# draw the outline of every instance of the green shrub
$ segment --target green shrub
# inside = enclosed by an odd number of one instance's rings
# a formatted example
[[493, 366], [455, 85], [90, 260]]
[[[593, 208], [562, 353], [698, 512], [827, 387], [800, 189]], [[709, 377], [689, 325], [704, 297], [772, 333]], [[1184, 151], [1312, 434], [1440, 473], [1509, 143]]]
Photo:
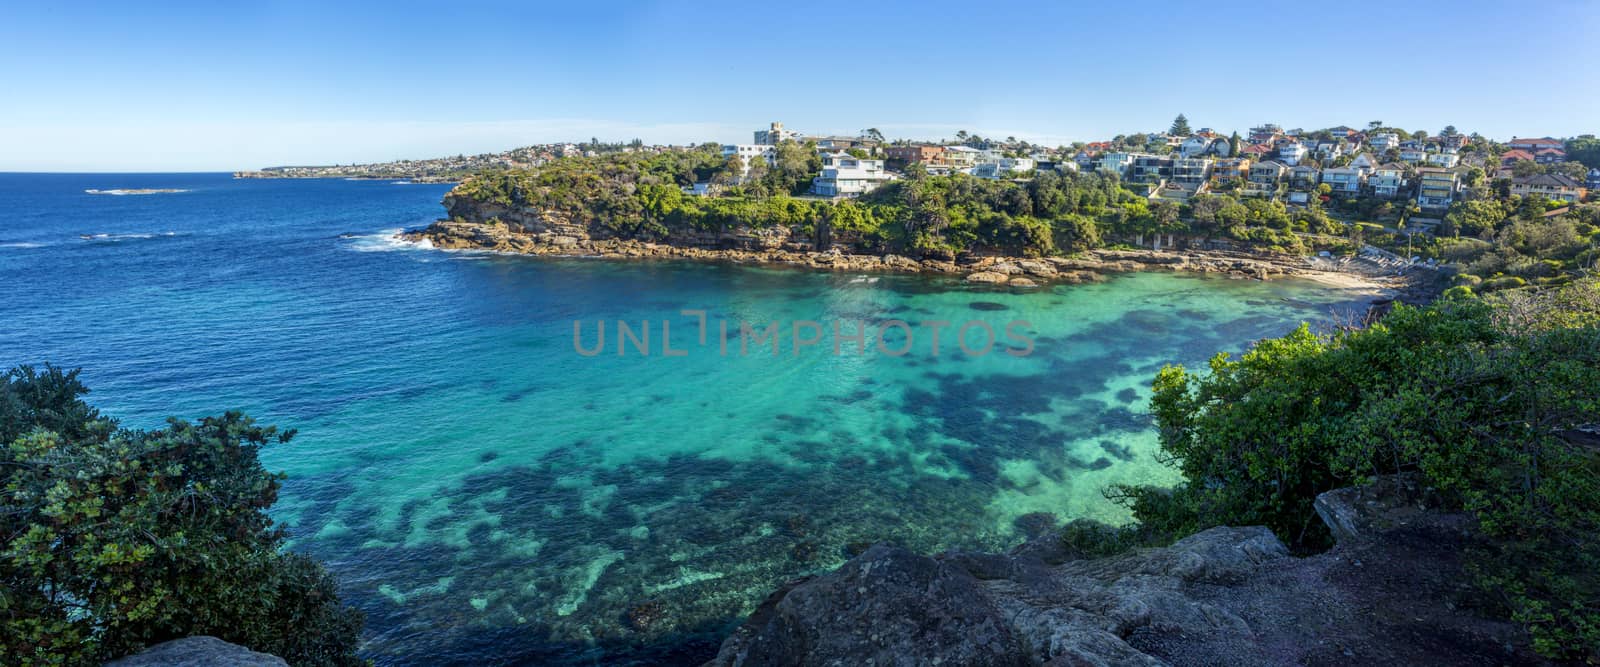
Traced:
[[1520, 288], [1526, 286], [1527, 282], [1524, 278], [1516, 276], [1501, 276], [1482, 281], [1481, 288], [1485, 291], [1494, 291], [1504, 289]]
[[1150, 529], [1181, 535], [1215, 525], [1265, 524], [1296, 549], [1327, 547], [1331, 538], [1311, 507], [1316, 494], [1384, 474], [1414, 471], [1456, 505], [1471, 512], [1495, 547], [1470, 554], [1469, 562], [1483, 590], [1496, 592], [1512, 617], [1528, 626], [1540, 651], [1555, 658], [1600, 657], [1600, 592], [1595, 573], [1600, 565], [1600, 464], [1594, 451], [1573, 444], [1562, 434], [1600, 420], [1600, 302], [1593, 285], [1572, 286], [1551, 295], [1517, 295], [1490, 302], [1453, 295], [1426, 309], [1400, 307], [1369, 329], [1317, 336], [1304, 326], [1284, 338], [1265, 340], [1237, 359], [1218, 354], [1202, 376], [1171, 366], [1158, 373], [1152, 405], [1164, 450], [1181, 470], [1184, 482], [1173, 491], [1124, 486], [1113, 490]]
[[281, 550], [286, 536], [264, 512], [276, 500], [281, 476], [266, 472], [256, 458], [259, 447], [291, 437], [234, 412], [193, 423], [172, 419], [166, 429], [149, 432], [122, 429], [78, 399], [86, 390], [72, 373], [48, 366], [42, 374], [23, 366], [0, 377], [0, 491], [5, 495], [0, 529], [7, 537], [0, 560], [0, 665], [88, 665], [131, 653], [151, 644], [202, 633], [280, 656], [297, 665], [354, 665], [361, 614], [340, 604], [332, 577], [315, 561]]
[[1139, 524], [1132, 524], [1124, 526], [1114, 526], [1088, 519], [1078, 519], [1068, 523], [1060, 529], [1059, 538], [1064, 549], [1071, 558], [1095, 558], [1115, 555], [1137, 547], [1157, 546], [1167, 541], [1166, 536], [1158, 534]]

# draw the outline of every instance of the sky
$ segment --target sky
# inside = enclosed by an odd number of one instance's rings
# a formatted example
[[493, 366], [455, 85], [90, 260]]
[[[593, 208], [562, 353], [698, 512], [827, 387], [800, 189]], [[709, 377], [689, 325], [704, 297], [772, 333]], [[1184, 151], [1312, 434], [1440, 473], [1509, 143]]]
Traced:
[[0, 2], [0, 171], [227, 171], [290, 164], [342, 164], [500, 151], [536, 143], [589, 139], [655, 143], [750, 142], [752, 131], [774, 121], [811, 134], [853, 134], [872, 126], [892, 137], [946, 139], [959, 130], [1054, 145], [1166, 128], [1180, 112], [1195, 126], [1241, 132], [1264, 121], [1308, 129], [1373, 122], [1435, 132], [1446, 125], [1496, 138], [1600, 133], [1600, 63], [1592, 46], [1600, 33], [1600, 2], [1580, 0], [1289, 3], [1216, 0], [1209, 2], [942, 2], [735, 2], [569, 1], [553, 3], [252, 2], [150, 3]]

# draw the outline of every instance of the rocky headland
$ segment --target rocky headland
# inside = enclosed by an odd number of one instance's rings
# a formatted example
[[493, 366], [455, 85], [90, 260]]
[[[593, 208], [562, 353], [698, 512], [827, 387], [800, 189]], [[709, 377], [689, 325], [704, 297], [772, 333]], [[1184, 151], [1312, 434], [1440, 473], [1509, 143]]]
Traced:
[[1191, 665], [1541, 665], [1521, 629], [1480, 609], [1461, 564], [1461, 551], [1475, 541], [1469, 516], [1431, 510], [1427, 492], [1408, 477], [1389, 477], [1371, 486], [1330, 491], [1317, 498], [1316, 509], [1337, 539], [1337, 547], [1322, 554], [1296, 558], [1270, 531], [1261, 527], [1219, 527], [1194, 534], [1167, 547], [1139, 549], [1109, 557], [1085, 558], [1057, 535], [1037, 538], [1005, 554], [953, 553], [925, 557], [893, 546], [874, 546], [829, 574], [793, 581], [776, 591], [728, 638], [708, 667], [767, 665], [1040, 665], [1056, 667]]
[[423, 229], [402, 233], [404, 239], [443, 249], [469, 249], [542, 256], [681, 259], [792, 266], [831, 271], [924, 273], [957, 277], [974, 284], [1027, 288], [1049, 283], [1095, 282], [1112, 273], [1154, 270], [1185, 271], [1222, 274], [1241, 279], [1301, 278], [1321, 281], [1335, 287], [1361, 290], [1385, 298], [1414, 292], [1420, 298], [1426, 272], [1362, 258], [1314, 257], [1259, 251], [1218, 239], [1168, 239], [1165, 249], [1093, 250], [1069, 257], [1031, 258], [933, 252], [916, 257], [875, 251], [847, 235], [835, 234], [826, 249], [786, 228], [733, 227], [711, 230], [672, 230], [662, 239], [639, 240], [601, 225], [575, 220], [554, 212], [505, 205], [450, 194], [444, 200], [448, 216]]

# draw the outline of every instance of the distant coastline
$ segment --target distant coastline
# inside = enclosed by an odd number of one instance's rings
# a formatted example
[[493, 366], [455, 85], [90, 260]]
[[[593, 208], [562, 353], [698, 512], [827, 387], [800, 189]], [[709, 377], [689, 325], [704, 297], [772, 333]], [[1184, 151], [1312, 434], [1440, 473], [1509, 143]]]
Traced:
[[334, 173], [301, 174], [274, 170], [260, 170], [256, 171], [236, 171], [231, 175], [236, 179], [331, 179], [354, 180], [399, 181], [421, 184], [452, 184], [459, 183], [462, 177], [458, 175], [396, 174], [391, 175], [363, 173], [352, 173], [348, 174]]

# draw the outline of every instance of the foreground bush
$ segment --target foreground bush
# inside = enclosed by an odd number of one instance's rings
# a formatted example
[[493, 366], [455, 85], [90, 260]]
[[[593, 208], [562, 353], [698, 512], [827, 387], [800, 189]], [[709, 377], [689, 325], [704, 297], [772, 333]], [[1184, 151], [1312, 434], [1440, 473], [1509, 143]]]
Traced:
[[234, 412], [194, 424], [174, 419], [165, 430], [146, 432], [122, 429], [78, 398], [87, 391], [73, 373], [48, 366], [42, 374], [25, 366], [0, 376], [0, 532], [6, 538], [0, 556], [0, 664], [95, 664], [168, 639], [206, 634], [306, 665], [360, 664], [355, 654], [361, 622], [359, 613], [340, 604], [331, 575], [309, 558], [281, 551], [285, 535], [264, 512], [276, 499], [282, 476], [268, 473], [256, 459], [259, 447], [291, 437]]
[[1266, 524], [1291, 545], [1305, 550], [1328, 546], [1330, 538], [1311, 507], [1316, 494], [1381, 474], [1415, 472], [1460, 508], [1472, 512], [1492, 546], [1469, 554], [1469, 565], [1482, 586], [1531, 631], [1537, 650], [1555, 658], [1600, 657], [1600, 463], [1589, 428], [1600, 423], [1600, 327], [1596, 323], [1592, 285], [1575, 285], [1551, 296], [1487, 302], [1469, 297], [1449, 298], [1427, 309], [1400, 308], [1369, 329], [1318, 336], [1303, 327], [1283, 338], [1263, 341], [1237, 360], [1219, 354], [1203, 376], [1170, 366], [1157, 375], [1153, 404], [1163, 447], [1186, 481], [1172, 492], [1148, 488], [1119, 488], [1138, 519], [1152, 528], [1177, 535], [1216, 525]]

